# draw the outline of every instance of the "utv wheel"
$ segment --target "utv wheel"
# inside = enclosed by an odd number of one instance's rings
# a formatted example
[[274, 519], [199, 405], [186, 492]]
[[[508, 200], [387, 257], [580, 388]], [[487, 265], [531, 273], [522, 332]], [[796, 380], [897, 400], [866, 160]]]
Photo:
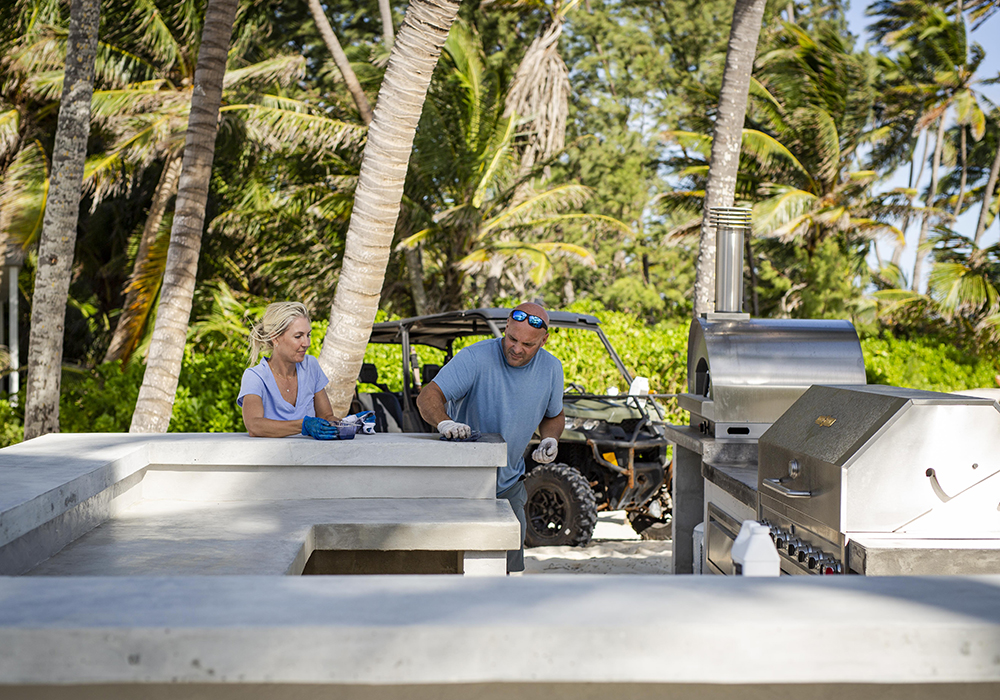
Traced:
[[647, 512], [633, 511], [628, 514], [629, 521], [633, 529], [643, 540], [660, 541], [672, 539], [672, 498], [669, 490], [665, 489], [658, 495], [661, 517], [657, 519], [650, 516]]
[[554, 545], [585, 546], [591, 539], [597, 519], [596, 504], [594, 494], [587, 480], [575, 469], [565, 464], [549, 464], [536, 467], [526, 477], [527, 500], [525, 509], [527, 523], [525, 544], [529, 547]]

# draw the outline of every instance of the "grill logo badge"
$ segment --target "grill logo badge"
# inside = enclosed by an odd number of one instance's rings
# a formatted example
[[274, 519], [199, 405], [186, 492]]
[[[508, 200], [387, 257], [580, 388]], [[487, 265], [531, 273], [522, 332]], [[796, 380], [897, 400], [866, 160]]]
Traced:
[[820, 416], [815, 420], [815, 424], [822, 427], [831, 427], [835, 423], [837, 419], [832, 416]]

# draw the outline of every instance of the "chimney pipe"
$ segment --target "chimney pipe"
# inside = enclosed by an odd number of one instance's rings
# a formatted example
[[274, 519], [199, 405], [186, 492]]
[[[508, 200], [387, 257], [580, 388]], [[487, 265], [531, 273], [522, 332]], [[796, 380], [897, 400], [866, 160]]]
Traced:
[[743, 289], [744, 236], [749, 234], [751, 221], [751, 209], [735, 207], [714, 207], [709, 210], [709, 223], [716, 227], [717, 248], [716, 253], [716, 290], [715, 309], [716, 313], [742, 313]]

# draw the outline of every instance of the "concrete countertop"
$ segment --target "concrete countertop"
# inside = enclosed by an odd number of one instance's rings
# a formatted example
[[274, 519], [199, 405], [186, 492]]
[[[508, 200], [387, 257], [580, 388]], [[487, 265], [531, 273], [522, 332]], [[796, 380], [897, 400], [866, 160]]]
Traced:
[[714, 484], [756, 512], [758, 505], [758, 466], [755, 458], [752, 462], [744, 463], [711, 463], [706, 461], [702, 462], [702, 474], [706, 480]]
[[[0, 578], [0, 696], [5, 685], [50, 684], [210, 683], [373, 684], [546, 683], [693, 684], [739, 684], [743, 693], [752, 684], [1000, 683], [1000, 577], [879, 578], [873, 577], [635, 577], [556, 575], [530, 578], [388, 577]], [[625, 600], [633, 615], [594, 615], [593, 611], [620, 609]]]
[[[485, 435], [476, 443], [453, 443], [441, 441], [436, 434], [381, 434], [360, 436], [347, 441], [320, 441], [301, 436], [277, 439], [253, 438], [244, 433], [203, 433], [133, 434], [104, 433], [96, 434], [51, 434], [0, 450], [0, 548], [121, 483], [139, 479], [142, 471], [151, 466], [179, 466], [185, 469], [256, 467], [339, 467], [364, 469], [400, 465], [390, 468], [412, 470], [429, 469], [484, 470], [488, 473], [506, 462], [506, 445], [498, 435]], [[427, 496], [449, 497], [449, 493], [431, 493]], [[475, 481], [468, 478], [454, 483], [464, 485]]]

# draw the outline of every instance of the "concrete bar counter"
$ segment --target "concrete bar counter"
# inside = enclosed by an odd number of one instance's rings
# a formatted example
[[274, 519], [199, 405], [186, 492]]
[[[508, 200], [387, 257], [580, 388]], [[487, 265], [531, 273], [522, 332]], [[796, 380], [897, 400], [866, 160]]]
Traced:
[[447, 444], [433, 435], [376, 434], [347, 441], [317, 441], [307, 438], [259, 439], [237, 434], [169, 434], [163, 435], [65, 434], [47, 436], [0, 451], [0, 574], [64, 576], [270, 575], [312, 573], [505, 573], [505, 550], [518, 547], [519, 526], [507, 502], [495, 500], [495, 469], [507, 459], [505, 446], [498, 436], [486, 436], [477, 443]]

